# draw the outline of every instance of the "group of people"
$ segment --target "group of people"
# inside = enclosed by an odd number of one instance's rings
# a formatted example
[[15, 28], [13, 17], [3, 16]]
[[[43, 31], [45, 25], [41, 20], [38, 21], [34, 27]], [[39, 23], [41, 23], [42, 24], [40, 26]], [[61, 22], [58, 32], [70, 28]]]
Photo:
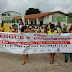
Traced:
[[[20, 20], [19, 18], [19, 24], [17, 25], [18, 24], [13, 24], [13, 25], [9, 27], [9, 32], [16, 33], [44, 33], [51, 34], [64, 33], [72, 33], [72, 24], [69, 29], [67, 29], [65, 24], [64, 23], [62, 27], [60, 22], [57, 23], [57, 25], [53, 24], [54, 23], [49, 22], [49, 24], [43, 25], [42, 26], [38, 25], [34, 25], [28, 24], [30, 25], [24, 25], [21, 18]], [[55, 58], [54, 60], [55, 56], [55, 53], [50, 53], [50, 64], [54, 64], [52, 63], [55, 62]], [[22, 64], [25, 64], [27, 62], [28, 63], [29, 62], [28, 58], [28, 54], [24, 55], [22, 55], [23, 60]], [[1, 23], [0, 30], [0, 32], [4, 32], [5, 28], [4, 29], [4, 25], [5, 24]], [[65, 61], [67, 64], [69, 53], [65, 53]], [[70, 53], [70, 60], [72, 63], [72, 53]]]

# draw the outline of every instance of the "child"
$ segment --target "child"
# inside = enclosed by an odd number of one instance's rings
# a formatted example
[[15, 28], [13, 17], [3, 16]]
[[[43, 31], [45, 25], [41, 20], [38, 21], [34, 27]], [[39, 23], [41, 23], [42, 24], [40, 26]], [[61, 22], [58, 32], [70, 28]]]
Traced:
[[[27, 62], [28, 63], [29, 62], [28, 59], [28, 54], [25, 55], [24, 53], [22, 56], [23, 60], [22, 65], [23, 65]], [[24, 26], [21, 28], [21, 33], [27, 33], [28, 31], [27, 32], [27, 28], [28, 27]]]
[[11, 25], [9, 28], [9, 32], [13, 32], [11, 30]]
[[15, 26], [13, 24], [12, 27], [11, 32], [15, 33], [16, 31]]

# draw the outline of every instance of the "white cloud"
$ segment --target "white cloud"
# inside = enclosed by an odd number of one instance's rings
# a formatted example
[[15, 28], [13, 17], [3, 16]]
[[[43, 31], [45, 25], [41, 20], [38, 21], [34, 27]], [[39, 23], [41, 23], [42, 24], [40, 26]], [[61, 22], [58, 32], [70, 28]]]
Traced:
[[0, 11], [4, 12], [5, 11], [11, 11], [9, 10], [13, 11], [17, 11], [23, 14], [24, 14], [24, 13], [27, 9], [31, 7], [34, 8], [39, 8], [42, 12], [46, 12], [51, 11], [58, 10], [62, 11], [66, 13], [68, 12], [72, 12], [72, 0], [3, 0], [1, 1], [0, 2]]

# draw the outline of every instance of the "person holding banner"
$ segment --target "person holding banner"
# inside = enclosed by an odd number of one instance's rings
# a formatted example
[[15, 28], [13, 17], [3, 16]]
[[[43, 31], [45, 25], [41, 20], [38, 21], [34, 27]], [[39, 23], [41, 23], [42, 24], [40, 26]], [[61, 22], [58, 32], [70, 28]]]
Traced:
[[[54, 24], [51, 24], [50, 26], [50, 30], [46, 33], [51, 34], [57, 34], [57, 30], [54, 30]], [[55, 58], [55, 53], [50, 53], [50, 64], [53, 64], [54, 60], [55, 62], [54, 56]]]
[[4, 29], [4, 25], [5, 24], [1, 23], [0, 30], [0, 32], [4, 32], [5, 28]]
[[[29, 62], [28, 59], [28, 54], [24, 55], [22, 55], [23, 60], [22, 65], [23, 65], [27, 62], [28, 63]], [[28, 31], [27, 27], [26, 26], [22, 26], [21, 31], [21, 33], [27, 33]]]
[[[18, 29], [18, 33], [24, 33], [24, 29], [25, 29], [23, 25], [22, 19], [19, 19], [18, 23], [19, 21]], [[25, 55], [22, 55], [23, 60], [22, 65], [25, 64]]]
[[[65, 53], [65, 63], [69, 62], [68, 61], [68, 58], [70, 54], [70, 60], [72, 63], [72, 53]], [[72, 29], [69, 29], [69, 33], [72, 33]]]
[[[22, 23], [22, 19], [19, 19], [19, 24], [18, 29], [18, 33], [27, 33], [29, 31], [28, 27], [24, 26], [23, 21]], [[22, 65], [23, 65], [27, 62], [28, 63], [29, 62], [28, 59], [28, 54], [24, 55], [22, 55], [23, 60]]]

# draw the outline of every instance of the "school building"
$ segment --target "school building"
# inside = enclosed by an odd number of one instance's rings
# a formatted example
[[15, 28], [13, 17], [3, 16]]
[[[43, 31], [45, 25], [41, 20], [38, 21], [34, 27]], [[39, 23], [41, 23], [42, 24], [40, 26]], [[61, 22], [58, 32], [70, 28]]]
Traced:
[[[13, 11], [8, 11], [8, 12], [2, 13], [2, 21], [6, 24], [10, 26], [11, 24], [18, 23], [18, 20], [21, 19], [22, 19], [25, 24], [33, 24], [31, 25], [35, 24], [34, 25], [38, 24], [43, 25], [44, 23], [44, 25], [49, 23], [50, 22], [55, 23], [53, 24], [57, 24], [57, 22], [61, 22], [61, 25], [66, 24], [68, 26], [70, 26], [72, 23], [72, 18], [67, 15], [67, 14], [60, 11], [54, 11], [42, 13], [35, 14], [27, 15], [24, 16], [17, 12]], [[5, 14], [7, 13], [7, 15]], [[10, 16], [9, 17], [9, 15], [10, 15]]]

